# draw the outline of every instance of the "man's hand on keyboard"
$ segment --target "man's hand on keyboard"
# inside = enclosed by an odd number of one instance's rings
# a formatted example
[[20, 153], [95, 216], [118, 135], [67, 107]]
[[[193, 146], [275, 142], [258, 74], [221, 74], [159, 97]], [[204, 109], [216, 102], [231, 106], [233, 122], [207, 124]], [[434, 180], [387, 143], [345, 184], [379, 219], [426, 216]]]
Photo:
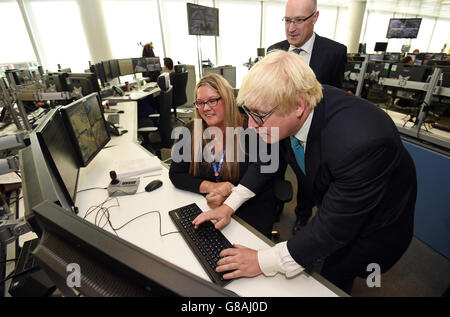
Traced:
[[243, 246], [242, 245], [234, 244], [234, 248], [224, 249], [220, 254], [221, 259], [217, 263], [216, 272], [222, 272], [233, 271], [223, 275], [223, 279], [231, 279], [240, 277], [244, 276], [247, 277], [251, 277], [256, 276], [262, 273], [259, 265], [257, 251]]
[[207, 221], [214, 220], [216, 221], [215, 226], [216, 229], [220, 230], [230, 223], [231, 216], [234, 212], [230, 207], [224, 204], [219, 207], [206, 212], [204, 212], [195, 218], [192, 223], [195, 227], [196, 230], [199, 225]]

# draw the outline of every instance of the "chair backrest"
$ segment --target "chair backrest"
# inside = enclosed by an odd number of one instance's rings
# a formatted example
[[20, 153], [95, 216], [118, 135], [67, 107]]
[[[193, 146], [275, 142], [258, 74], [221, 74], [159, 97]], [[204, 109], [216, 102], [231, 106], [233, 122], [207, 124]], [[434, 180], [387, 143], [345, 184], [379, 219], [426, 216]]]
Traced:
[[170, 73], [170, 81], [173, 87], [174, 92], [173, 93], [173, 107], [177, 107], [183, 105], [187, 102], [187, 97], [186, 90], [188, 78], [188, 72], [183, 72], [179, 73], [175, 72], [171, 72], [173, 73]]
[[162, 91], [166, 91], [172, 86], [170, 81], [170, 77], [168, 73], [163, 73], [159, 75], [157, 79], [157, 83], [159, 87]]
[[166, 90], [161, 90], [159, 97], [159, 105], [160, 103], [159, 112], [160, 113], [158, 130], [160, 134], [162, 146], [169, 149], [172, 145], [171, 133], [172, 131], [171, 116], [171, 109], [173, 101], [173, 87], [170, 87]]

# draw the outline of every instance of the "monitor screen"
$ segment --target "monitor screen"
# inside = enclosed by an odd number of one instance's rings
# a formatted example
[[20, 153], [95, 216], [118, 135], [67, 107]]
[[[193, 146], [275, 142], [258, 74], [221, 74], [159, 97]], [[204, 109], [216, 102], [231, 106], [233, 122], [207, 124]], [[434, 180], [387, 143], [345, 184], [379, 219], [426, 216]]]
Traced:
[[78, 157], [70, 139], [70, 136], [67, 130], [62, 117], [58, 109], [52, 109], [50, 112], [35, 130], [42, 151], [49, 167], [57, 179], [66, 198], [71, 205], [74, 205], [76, 193], [79, 168], [80, 167]]
[[78, 91], [82, 96], [86, 96], [92, 93], [101, 91], [99, 86], [97, 77], [95, 73], [70, 73], [67, 82], [68, 90], [73, 92]]
[[200, 35], [215, 36], [219, 36], [219, 10], [216, 8], [187, 3], [188, 31], [189, 35]]
[[375, 44], [374, 51], [377, 52], [386, 52], [388, 43], [386, 42], [376, 42]]
[[143, 73], [147, 72], [160, 71], [162, 70], [159, 57], [144, 57], [140, 58], [134, 58], [132, 59], [134, 72], [137, 73]]
[[93, 93], [61, 108], [61, 111], [67, 127], [71, 136], [71, 139], [80, 160], [80, 166], [86, 166], [110, 139], [110, 136], [107, 129], [102, 106], [98, 93]]
[[109, 62], [111, 74], [112, 79], [120, 77], [119, 61], [116, 59], [114, 60], [110, 60]]
[[384, 59], [384, 55], [382, 54], [370, 54], [369, 56], [369, 60], [376, 60], [380, 61]]
[[386, 38], [417, 38], [422, 18], [391, 18], [389, 22], [388, 30], [387, 31]]
[[[40, 237], [40, 243], [33, 252], [44, 269], [53, 280], [55, 284], [66, 297], [80, 293], [85, 296], [172, 296], [195, 297], [219, 296], [234, 297], [235, 293], [196, 276], [177, 266], [168, 262], [161, 258], [134, 245], [75, 215], [65, 212], [56, 204], [46, 201], [33, 208], [33, 216], [35, 220], [33, 228], [42, 233]], [[70, 272], [79, 274], [79, 281], [78, 285], [66, 283]], [[74, 263], [78, 264], [78, 271], [68, 271], [68, 265]]]
[[121, 76], [129, 75], [134, 74], [133, 60], [130, 58], [128, 59], [119, 59], [118, 61], [120, 73]]

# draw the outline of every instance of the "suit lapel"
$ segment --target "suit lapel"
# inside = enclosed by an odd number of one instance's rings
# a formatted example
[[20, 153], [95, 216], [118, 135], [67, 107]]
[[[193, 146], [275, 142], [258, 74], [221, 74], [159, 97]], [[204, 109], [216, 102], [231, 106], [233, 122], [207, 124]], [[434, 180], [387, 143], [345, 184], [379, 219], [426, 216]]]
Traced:
[[306, 179], [307, 187], [313, 192], [313, 187], [314, 181], [316, 177], [321, 164], [321, 140], [322, 132], [324, 127], [325, 119], [325, 102], [322, 100], [315, 108], [311, 125], [307, 140], [306, 146], [305, 159]]
[[320, 36], [316, 34], [316, 38], [315, 38], [311, 55], [311, 57], [309, 65], [314, 72], [315, 72], [316, 76], [318, 76], [318, 71], [320, 66], [320, 62], [322, 54], [321, 42], [321, 38]]

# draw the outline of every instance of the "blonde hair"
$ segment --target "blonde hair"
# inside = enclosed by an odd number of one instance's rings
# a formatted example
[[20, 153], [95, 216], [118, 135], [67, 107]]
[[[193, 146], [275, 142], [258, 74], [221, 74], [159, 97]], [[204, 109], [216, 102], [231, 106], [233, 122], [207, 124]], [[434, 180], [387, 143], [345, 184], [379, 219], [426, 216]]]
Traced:
[[249, 71], [243, 79], [237, 99], [237, 104], [246, 104], [251, 108], [256, 107], [260, 110], [268, 110], [280, 104], [280, 113], [283, 114], [289, 113], [297, 107], [300, 95], [304, 97], [308, 106], [314, 108], [323, 97], [321, 84], [317, 80], [315, 74], [302, 58], [297, 54], [289, 53], [285, 51], [277, 50], [270, 52], [267, 56], [254, 65]]
[[[223, 137], [224, 139], [224, 146], [227, 139], [226, 130], [227, 127], [243, 127], [245, 117], [239, 112], [234, 95], [234, 90], [225, 78], [217, 74], [208, 74], [203, 77], [200, 80], [196, 85], [194, 98], [197, 100], [197, 92], [200, 87], [207, 86], [215, 90], [219, 95], [224, 108], [224, 125], [225, 129]], [[237, 183], [239, 180], [239, 163], [237, 157], [237, 149], [239, 142], [239, 138], [236, 134], [234, 137], [234, 154], [235, 156], [232, 162], [225, 161], [223, 165], [222, 180]], [[192, 157], [189, 171], [191, 175], [198, 176], [199, 174], [199, 168], [200, 164], [206, 164], [211, 165], [211, 163], [203, 162], [204, 163], [196, 162]], [[207, 143], [206, 139], [199, 142], [193, 139], [192, 146], [192, 155], [199, 152], [195, 147], [201, 146], [202, 150]], [[206, 122], [201, 117], [197, 107], [195, 110], [195, 117], [202, 120], [201, 135], [202, 137], [204, 131], [207, 127]], [[194, 137], [195, 133], [191, 135]]]

